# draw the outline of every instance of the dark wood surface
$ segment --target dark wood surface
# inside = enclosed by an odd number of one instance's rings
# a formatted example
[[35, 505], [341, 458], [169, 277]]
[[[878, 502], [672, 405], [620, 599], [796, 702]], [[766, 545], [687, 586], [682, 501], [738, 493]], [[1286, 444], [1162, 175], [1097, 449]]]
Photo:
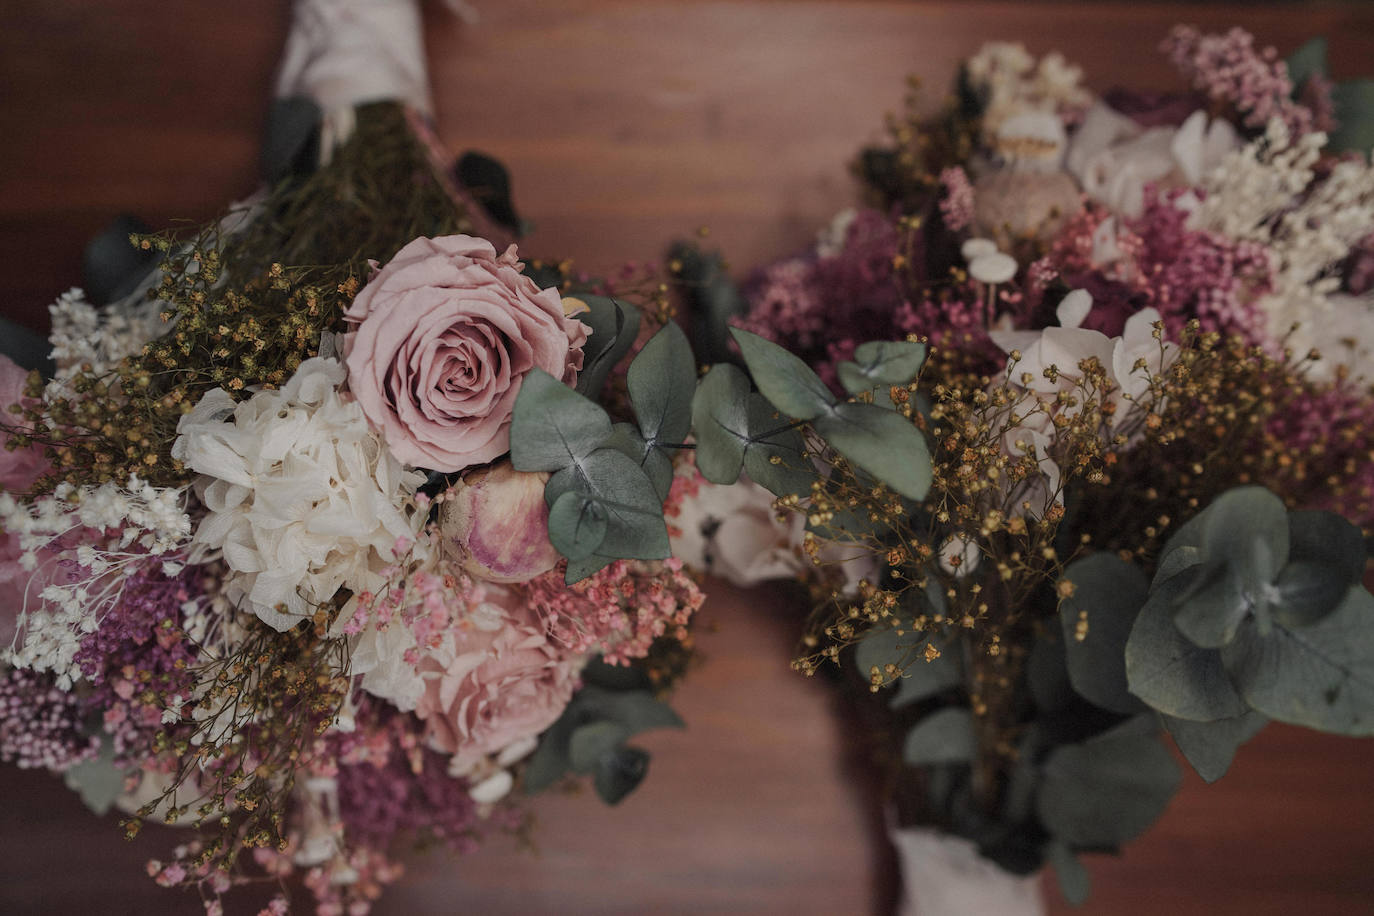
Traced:
[[[478, 148], [504, 159], [514, 175], [517, 204], [537, 227], [523, 251], [573, 257], [591, 271], [658, 256], [668, 241], [705, 225], [738, 267], [790, 252], [854, 198], [845, 163], [901, 101], [905, 74], [918, 73], [937, 101], [959, 60], [986, 38], [1017, 38], [1039, 53], [1056, 47], [1085, 66], [1093, 85], [1172, 86], [1170, 71], [1152, 48], [1175, 20], [1216, 27], [1239, 22], [1285, 52], [1313, 33], [1329, 35], [1338, 77], [1374, 69], [1374, 11], [1369, 4], [919, 3], [659, 0], [655, 2], [478, 0], [484, 23], [463, 27], [433, 4], [428, 41], [441, 132], [452, 149]], [[841, 729], [824, 688], [787, 670], [796, 620], [785, 598], [718, 587], [704, 612], [703, 663], [676, 698], [689, 730], [645, 736], [655, 758], [647, 784], [617, 810], [588, 797], [550, 798], [540, 805], [537, 855], [498, 842], [462, 860], [422, 855], [378, 913], [866, 913], [887, 890], [890, 870], [857, 787], [844, 774]], [[177, 219], [202, 220], [253, 189], [258, 133], [287, 19], [285, 2], [7, 0], [0, 38], [0, 313], [39, 328], [54, 294], [79, 281], [80, 247], [117, 212], [132, 212], [156, 227]], [[1093, 859], [1093, 914], [1374, 913], [1374, 744], [1273, 726], [1242, 752], [1231, 774], [1210, 788], [1191, 775], [1163, 820], [1120, 859]], [[111, 821], [96, 821], [53, 777], [4, 769], [0, 771], [0, 913], [195, 913], [198, 904], [150, 885], [140, 863], [163, 850], [159, 842], [124, 843]], [[1070, 911], [1050, 894], [1052, 912]]]

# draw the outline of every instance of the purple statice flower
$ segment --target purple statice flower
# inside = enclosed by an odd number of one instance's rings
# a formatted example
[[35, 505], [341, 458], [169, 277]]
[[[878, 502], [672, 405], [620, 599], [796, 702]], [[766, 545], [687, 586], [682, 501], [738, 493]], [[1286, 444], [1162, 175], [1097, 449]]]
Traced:
[[84, 704], [75, 694], [62, 691], [56, 687], [51, 676], [24, 669], [14, 669], [0, 676], [0, 762], [12, 762], [21, 768], [45, 768], [58, 773], [95, 757], [101, 742], [84, 727], [86, 712]]
[[1268, 432], [1298, 459], [1291, 488], [1307, 507], [1335, 511], [1357, 524], [1367, 527], [1374, 524], [1374, 463], [1368, 459], [1374, 451], [1374, 400], [1367, 391], [1351, 384], [1339, 382], [1331, 385], [1315, 386], [1296, 394], [1285, 408], [1270, 419]]
[[174, 576], [166, 575], [155, 561], [126, 579], [119, 601], [106, 613], [95, 632], [85, 635], [75, 658], [91, 688], [81, 703], [89, 715], [101, 717], [105, 731], [114, 738], [115, 761], [143, 765], [156, 734], [164, 729], [162, 717], [166, 701], [174, 695], [189, 696], [197, 653], [182, 631], [183, 606], [202, 597], [200, 569], [190, 566]]
[[355, 732], [330, 734], [339, 763], [335, 776], [338, 786], [339, 809], [348, 843], [384, 849], [401, 836], [439, 840], [460, 853], [476, 849], [480, 835], [492, 829], [514, 829], [521, 818], [508, 805], [500, 805], [484, 818], [477, 802], [470, 798], [468, 782], [448, 775], [448, 757], [422, 745], [424, 725], [412, 715], [395, 713], [365, 699], [358, 703]]
[[1252, 34], [1238, 27], [1223, 34], [1204, 34], [1192, 26], [1178, 25], [1162, 44], [1162, 50], [1194, 88], [1203, 92], [1212, 100], [1231, 104], [1242, 115], [1245, 126], [1261, 130], [1274, 117], [1282, 118], [1294, 138], [1312, 131], [1314, 124], [1313, 111], [1291, 100], [1294, 88], [1286, 66], [1272, 47], [1256, 50]]

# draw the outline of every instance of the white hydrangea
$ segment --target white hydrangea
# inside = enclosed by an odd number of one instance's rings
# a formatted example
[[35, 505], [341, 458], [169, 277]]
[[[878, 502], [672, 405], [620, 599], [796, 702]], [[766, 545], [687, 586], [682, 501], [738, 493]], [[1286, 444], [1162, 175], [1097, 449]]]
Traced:
[[988, 140], [996, 138], [1002, 125], [1011, 118], [1034, 111], [1054, 113], [1086, 107], [1092, 100], [1092, 94], [1082, 86], [1082, 69], [1070, 64], [1059, 52], [1053, 52], [1038, 60], [1020, 43], [988, 42], [965, 64], [965, 72], [971, 88], [984, 98], [983, 133]]
[[282, 389], [260, 391], [238, 404], [222, 389], [210, 390], [180, 423], [172, 455], [200, 475], [195, 489], [208, 512], [192, 538], [199, 559], [220, 555], [226, 567], [224, 594], [275, 628], [285, 631], [346, 587], [355, 594], [379, 588], [386, 581], [380, 571], [397, 559], [397, 544], [412, 541], [425, 520], [408, 502], [425, 477], [403, 468], [368, 424], [359, 406], [339, 393], [347, 370], [337, 360], [316, 358], [305, 361]]

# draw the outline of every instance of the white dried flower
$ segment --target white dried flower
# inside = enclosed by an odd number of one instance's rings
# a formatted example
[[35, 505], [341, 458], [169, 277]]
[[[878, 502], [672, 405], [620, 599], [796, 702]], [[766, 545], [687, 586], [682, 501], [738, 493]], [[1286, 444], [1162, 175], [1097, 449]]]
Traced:
[[1008, 282], [1015, 276], [1018, 266], [1014, 258], [1002, 252], [995, 252], [977, 256], [970, 261], [968, 267], [969, 274], [973, 279], [986, 284], [998, 284]]
[[369, 426], [359, 406], [339, 394], [346, 370], [338, 361], [318, 358], [305, 361], [282, 389], [261, 391], [237, 405], [222, 388], [210, 391], [180, 423], [171, 455], [202, 475], [195, 488], [208, 513], [192, 538], [200, 560], [218, 553], [230, 570], [224, 584], [225, 594], [277, 629], [289, 629], [345, 587], [356, 593], [378, 588], [386, 581], [379, 571], [397, 559], [397, 544], [411, 542], [423, 523], [423, 514], [408, 507], [407, 501], [423, 481], [423, 475], [403, 468]]

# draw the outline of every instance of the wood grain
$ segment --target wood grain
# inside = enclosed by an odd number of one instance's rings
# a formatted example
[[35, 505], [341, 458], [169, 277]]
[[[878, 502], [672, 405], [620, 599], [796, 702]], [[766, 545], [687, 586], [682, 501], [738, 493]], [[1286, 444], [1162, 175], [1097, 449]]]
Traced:
[[[1337, 76], [1350, 76], [1374, 60], [1374, 12], [1368, 4], [929, 3], [661, 0], [657, 2], [480, 0], [483, 24], [464, 27], [433, 4], [428, 39], [440, 130], [452, 149], [481, 148], [509, 164], [520, 209], [537, 227], [523, 251], [574, 258], [594, 272], [659, 255], [668, 241], [706, 225], [738, 268], [794, 251], [854, 196], [845, 163], [901, 101], [905, 74], [917, 73], [937, 101], [959, 60], [989, 37], [1015, 37], [1039, 53], [1057, 47], [1086, 67], [1093, 85], [1172, 86], [1170, 70], [1152, 49], [1171, 23], [1242, 24], [1286, 52], [1310, 34], [1330, 35]], [[718, 587], [704, 615], [714, 628], [700, 639], [706, 660], [677, 697], [689, 730], [646, 735], [654, 770], [642, 789], [614, 811], [587, 797], [557, 797], [540, 804], [539, 855], [497, 843], [459, 861], [424, 855], [378, 913], [880, 913], [893, 885], [873, 810], [846, 774], [841, 729], [824, 688], [787, 670], [796, 612], [783, 597]], [[78, 281], [81, 245], [118, 212], [133, 212], [152, 224], [205, 219], [253, 189], [257, 140], [287, 17], [284, 1], [7, 0], [0, 51], [0, 245], [9, 265], [0, 281], [0, 311], [38, 328], [55, 293]], [[1210, 788], [1191, 776], [1163, 820], [1122, 858], [1091, 861], [1095, 890], [1085, 914], [1374, 913], [1374, 744], [1274, 726], [1242, 752], [1231, 774]], [[48, 775], [0, 770], [0, 913], [194, 913], [196, 902], [152, 887], [139, 866], [176, 837], [168, 831], [130, 846]]]

